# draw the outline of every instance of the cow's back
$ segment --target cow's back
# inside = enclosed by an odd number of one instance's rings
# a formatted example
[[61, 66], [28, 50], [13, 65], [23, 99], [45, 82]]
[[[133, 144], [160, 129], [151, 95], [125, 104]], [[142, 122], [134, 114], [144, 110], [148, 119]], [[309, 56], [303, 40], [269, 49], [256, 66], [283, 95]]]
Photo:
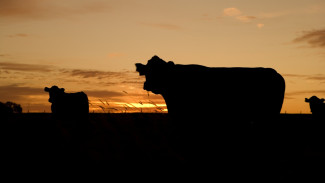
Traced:
[[55, 109], [55, 114], [58, 118], [75, 119], [83, 119], [88, 117], [89, 109], [88, 99], [87, 95], [83, 92], [79, 92], [75, 93], [66, 93], [60, 97], [61, 98], [57, 100], [55, 104], [52, 104], [52, 110], [53, 114]]
[[220, 117], [225, 118], [242, 118], [273, 117], [280, 113], [283, 101], [285, 86], [284, 79], [275, 70], [267, 68], [211, 68], [195, 65], [176, 65], [174, 70], [170, 74], [168, 91], [162, 94], [166, 101], [169, 113], [173, 115], [192, 115], [200, 118], [206, 116], [209, 118], [216, 118]]
[[81, 114], [79, 115], [84, 115], [89, 113], [89, 108], [88, 99], [87, 95], [83, 92], [79, 92], [75, 93], [68, 93], [66, 97], [69, 102], [70, 106], [71, 112], [72, 113], [76, 115]]

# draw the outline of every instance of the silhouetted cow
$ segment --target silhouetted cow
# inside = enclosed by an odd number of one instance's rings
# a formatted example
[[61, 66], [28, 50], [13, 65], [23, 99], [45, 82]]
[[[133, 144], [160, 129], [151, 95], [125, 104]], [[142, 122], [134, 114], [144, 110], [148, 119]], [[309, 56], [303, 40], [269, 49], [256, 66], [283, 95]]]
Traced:
[[65, 88], [58, 88], [57, 86], [53, 86], [50, 88], [46, 87], [45, 86], [44, 91], [49, 92], [50, 97], [48, 101], [53, 104], [51, 106], [52, 113], [56, 118], [63, 119], [83, 119], [88, 118], [89, 110], [89, 106], [88, 99], [87, 95], [83, 92], [71, 93], [66, 93], [64, 92]]
[[313, 115], [315, 119], [321, 119], [321, 118], [325, 119], [325, 102], [324, 104], [325, 99], [324, 98], [320, 99], [316, 96], [312, 96], [312, 97], [308, 99], [306, 98], [305, 97], [305, 102], [309, 103], [312, 114]]
[[153, 56], [148, 62], [146, 66], [137, 62], [136, 69], [140, 75], [145, 75], [146, 79], [144, 86], [144, 90], [151, 91], [156, 94], [161, 94], [166, 102], [168, 111], [173, 121], [172, 127], [175, 129], [171, 132], [171, 141], [181, 154], [190, 158], [194, 157], [199, 158], [226, 157], [225, 161], [231, 159], [236, 162], [235, 158], [244, 154], [243, 149], [249, 149], [247, 144], [250, 134], [249, 121], [271, 120], [278, 116], [282, 107], [285, 89], [285, 82], [282, 76], [273, 69], [269, 68], [235, 68], [207, 67], [200, 65], [175, 65], [172, 61], [166, 62], [157, 56]]
[[222, 117], [234, 119], [243, 119], [272, 118], [279, 114], [282, 106], [285, 88], [285, 82], [282, 76], [273, 69], [269, 68], [225, 68], [217, 67], [211, 68], [199, 65], [175, 65], [172, 61], [166, 62], [155, 55], [146, 65], [137, 63], [136, 68], [140, 75], [145, 75], [146, 81], [143, 88], [156, 94], [161, 94], [165, 100], [170, 115], [194, 117], [204, 117], [200, 115], [211, 117]]
[[70, 160], [76, 158], [77, 160], [80, 154], [79, 145], [85, 141], [90, 133], [91, 125], [89, 121], [89, 104], [87, 95], [83, 92], [71, 93], [65, 93], [65, 88], [59, 88], [56, 86], [52, 86], [51, 88], [45, 87], [43, 91], [49, 92], [49, 102], [52, 103], [51, 107], [52, 115], [55, 120], [55, 124], [61, 138], [58, 138], [59, 142], [62, 143], [63, 151], [62, 158], [66, 158]]

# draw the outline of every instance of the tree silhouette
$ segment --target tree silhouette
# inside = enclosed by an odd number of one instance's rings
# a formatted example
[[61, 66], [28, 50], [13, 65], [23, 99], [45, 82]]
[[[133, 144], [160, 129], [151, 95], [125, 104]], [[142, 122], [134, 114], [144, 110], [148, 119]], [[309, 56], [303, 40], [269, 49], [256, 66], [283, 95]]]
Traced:
[[18, 113], [22, 113], [22, 108], [20, 104], [17, 104], [13, 102], [8, 101], [5, 103], [0, 102], [0, 113], [3, 114]]

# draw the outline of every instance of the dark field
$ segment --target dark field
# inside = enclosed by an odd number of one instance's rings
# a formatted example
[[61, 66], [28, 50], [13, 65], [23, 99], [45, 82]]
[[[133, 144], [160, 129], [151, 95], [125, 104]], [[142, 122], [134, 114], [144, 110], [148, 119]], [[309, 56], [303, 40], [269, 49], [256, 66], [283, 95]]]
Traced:
[[[172, 131], [174, 123], [169, 119], [168, 114], [157, 113], [153, 114], [140, 113], [118, 114], [90, 114], [88, 124], [82, 124], [60, 121], [52, 119], [51, 114], [41, 113], [27, 113], [10, 116], [2, 122], [2, 134], [4, 134], [2, 146], [3, 157], [6, 162], [20, 162], [27, 161], [53, 163], [67, 163], [84, 162], [89, 163], [116, 162], [153, 162], [157, 163], [176, 162], [191, 162], [175, 146]], [[226, 132], [221, 133], [224, 138], [219, 135], [214, 136], [217, 140], [209, 140], [204, 143], [205, 139], [200, 137], [205, 134], [191, 131], [192, 137], [186, 142], [190, 147], [193, 141], [193, 148], [187, 148], [195, 151], [189, 156], [196, 156], [195, 153], [199, 152], [193, 161], [200, 162], [201, 158], [204, 164], [214, 163], [227, 164], [223, 159], [231, 159], [228, 163], [240, 162], [241, 166], [236, 167], [257, 166], [272, 168], [276, 172], [287, 177], [311, 176], [313, 177], [324, 173], [325, 153], [325, 143], [324, 123], [314, 121], [311, 115], [303, 114], [282, 114], [277, 121], [265, 123], [251, 124], [244, 126], [228, 137]], [[204, 149], [196, 139], [200, 139], [204, 144], [212, 147]], [[218, 153], [226, 148], [231, 149], [225, 153]], [[214, 129], [209, 129], [206, 133], [213, 133]], [[216, 119], [213, 123], [219, 123]], [[216, 129], [215, 133], [221, 132]], [[202, 125], [198, 122], [198, 126]]]

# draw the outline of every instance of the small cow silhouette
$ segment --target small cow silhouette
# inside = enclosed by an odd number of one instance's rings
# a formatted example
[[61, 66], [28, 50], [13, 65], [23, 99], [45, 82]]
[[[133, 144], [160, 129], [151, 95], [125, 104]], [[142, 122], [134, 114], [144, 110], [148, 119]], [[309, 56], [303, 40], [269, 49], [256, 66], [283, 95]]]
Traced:
[[324, 104], [325, 99], [324, 98], [320, 99], [316, 96], [313, 96], [309, 98], [310, 99], [305, 98], [305, 102], [309, 103], [312, 114], [313, 115], [315, 119], [325, 118], [325, 102]]
[[64, 93], [65, 89], [63, 88], [58, 88], [57, 86], [53, 86], [50, 88], [46, 87], [45, 86], [44, 91], [49, 92], [49, 102], [52, 103], [51, 108], [52, 114], [53, 114], [55, 118], [62, 119], [84, 119], [88, 118], [89, 110], [89, 106], [88, 99], [87, 95], [83, 92], [71, 93]]

